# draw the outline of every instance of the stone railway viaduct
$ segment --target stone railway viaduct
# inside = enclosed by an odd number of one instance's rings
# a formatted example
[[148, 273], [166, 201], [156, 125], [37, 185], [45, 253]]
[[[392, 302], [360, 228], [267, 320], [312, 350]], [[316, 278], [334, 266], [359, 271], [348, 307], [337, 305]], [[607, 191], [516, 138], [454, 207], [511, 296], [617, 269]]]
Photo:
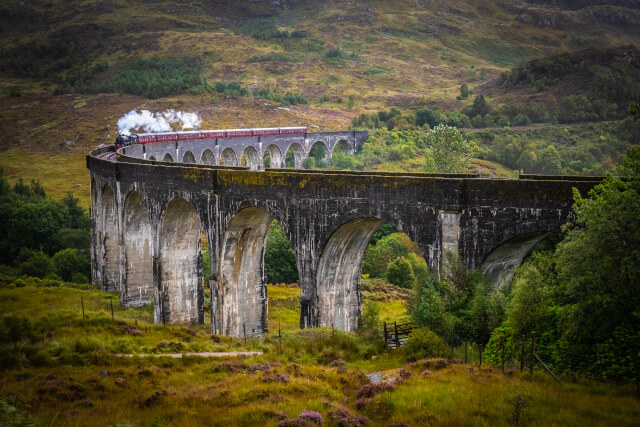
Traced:
[[[572, 187], [585, 193], [600, 180], [591, 178], [526, 176], [517, 179], [482, 179], [472, 175], [442, 175], [357, 172], [335, 172], [268, 168], [263, 171], [231, 166], [223, 159], [224, 166], [184, 164], [188, 152], [202, 160], [209, 149], [214, 156], [224, 153], [220, 141], [200, 142], [201, 146], [151, 144], [127, 147], [116, 153], [112, 147], [97, 148], [86, 157], [91, 176], [92, 279], [106, 290], [120, 292], [122, 304], [136, 305], [154, 301], [156, 323], [204, 323], [203, 263], [201, 243], [205, 237], [211, 269], [211, 332], [239, 337], [245, 325], [248, 336], [266, 333], [268, 310], [263, 259], [266, 235], [274, 218], [286, 233], [295, 256], [302, 290], [301, 327], [330, 326], [344, 330], [356, 330], [361, 301], [359, 286], [361, 261], [371, 236], [384, 221], [395, 225], [415, 242], [432, 270], [437, 273], [445, 250], [457, 252], [469, 268], [484, 267], [494, 275], [509, 274], [536, 242], [549, 232], [559, 231], [562, 224], [572, 221]], [[312, 144], [299, 140], [265, 145], [266, 141], [245, 141], [233, 151], [242, 153], [250, 147], [261, 157], [274, 144], [282, 154], [290, 144], [298, 144], [306, 156]], [[360, 134], [314, 134], [309, 141], [324, 140], [330, 153], [340, 141], [346, 141], [354, 152], [363, 139]], [[168, 153], [183, 163], [155, 160]], [[295, 159], [299, 167], [303, 158]]]

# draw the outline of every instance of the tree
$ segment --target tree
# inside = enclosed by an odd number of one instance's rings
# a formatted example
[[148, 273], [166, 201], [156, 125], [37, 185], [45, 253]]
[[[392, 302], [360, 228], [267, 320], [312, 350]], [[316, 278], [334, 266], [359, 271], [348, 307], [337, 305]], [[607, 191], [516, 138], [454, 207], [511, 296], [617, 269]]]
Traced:
[[433, 280], [428, 282], [416, 284], [409, 308], [414, 324], [419, 327], [427, 327], [441, 336], [449, 338], [452, 334], [455, 321], [453, 315], [447, 312], [446, 307], [435, 287]]
[[368, 247], [363, 260], [362, 272], [365, 274], [370, 274], [371, 277], [382, 277], [387, 270], [389, 264], [398, 257], [407, 255], [407, 249], [399, 237], [399, 233], [395, 233], [386, 236], [381, 239], [374, 245]]
[[471, 114], [468, 115], [471, 117], [480, 116], [484, 116], [490, 112], [490, 108], [485, 99], [483, 95], [477, 95], [474, 100], [471, 110]]
[[556, 254], [557, 271], [565, 287], [568, 309], [566, 316], [565, 338], [586, 348], [592, 344], [606, 340], [618, 325], [631, 325], [636, 331], [640, 324], [640, 146], [634, 146], [628, 150], [624, 163], [618, 170], [623, 178], [609, 175], [602, 183], [591, 190], [587, 199], [574, 190], [576, 225], [568, 231], [565, 241], [559, 244]]
[[467, 84], [462, 84], [460, 88], [461, 98], [465, 99], [469, 97], [470, 93], [470, 91]]
[[538, 169], [543, 173], [550, 175], [557, 175], [562, 173], [562, 165], [561, 161], [560, 156], [557, 150], [554, 145], [550, 145], [541, 151], [540, 158]]
[[416, 279], [410, 262], [403, 256], [401, 256], [392, 261], [389, 265], [387, 271], [386, 276], [389, 283], [402, 288], [410, 289], [414, 286]]
[[34, 252], [27, 260], [20, 265], [20, 274], [30, 276], [42, 278], [55, 271], [54, 265], [50, 257], [46, 254], [42, 252]]
[[274, 221], [269, 231], [266, 245], [264, 262], [266, 271], [267, 283], [293, 283], [297, 282], [299, 278], [295, 258], [287, 237], [281, 227]]
[[433, 158], [435, 172], [444, 173], [466, 172], [471, 158], [471, 150], [470, 143], [464, 140], [461, 134], [456, 128], [442, 124], [427, 132], [426, 139], [427, 146]]
[[55, 254], [53, 258], [53, 262], [56, 268], [57, 273], [64, 281], [71, 282], [74, 274], [81, 273], [88, 277], [90, 274], [90, 261], [85, 255], [81, 254], [75, 249], [64, 249]]
[[549, 309], [552, 304], [551, 295], [554, 284], [551, 279], [554, 275], [553, 254], [548, 252], [535, 253], [531, 260], [521, 266], [518, 270], [512, 285], [511, 298], [506, 310], [509, 325], [514, 336], [519, 336], [535, 331], [541, 332], [539, 328], [548, 316]]
[[415, 124], [418, 126], [422, 126], [428, 124], [430, 128], [434, 128], [445, 121], [445, 117], [441, 110], [437, 109], [433, 110], [426, 108], [418, 110], [415, 114]]

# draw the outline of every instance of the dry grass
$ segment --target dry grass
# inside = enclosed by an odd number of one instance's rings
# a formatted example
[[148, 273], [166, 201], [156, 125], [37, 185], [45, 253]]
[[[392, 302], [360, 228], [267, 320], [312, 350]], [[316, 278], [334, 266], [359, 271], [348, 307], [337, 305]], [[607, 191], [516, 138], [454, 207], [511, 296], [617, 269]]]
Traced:
[[[88, 320], [82, 321], [78, 300], [105, 297], [101, 292], [66, 287], [48, 288], [29, 286], [19, 288], [0, 288], [0, 310], [5, 316], [26, 315], [36, 324], [42, 316], [49, 316], [50, 333], [20, 342], [16, 351], [11, 343], [0, 346], [0, 355], [4, 359], [10, 354], [20, 354], [22, 368], [3, 369], [0, 384], [0, 399], [16, 407], [19, 414], [30, 417], [39, 424], [60, 425], [220, 425], [277, 425], [282, 418], [294, 419], [303, 411], [318, 411], [331, 426], [330, 413], [341, 408], [366, 416], [372, 425], [406, 424], [413, 425], [512, 425], [513, 398], [521, 395], [526, 403], [522, 415], [533, 425], [635, 425], [640, 413], [632, 388], [565, 379], [565, 386], [559, 386], [541, 372], [531, 377], [513, 372], [503, 374], [492, 368], [453, 364], [425, 375], [423, 363], [406, 364], [400, 352], [379, 352], [353, 334], [337, 333], [333, 338], [330, 330], [287, 331], [281, 342], [272, 331], [262, 339], [250, 340], [246, 347], [242, 340], [225, 338], [218, 342], [210, 338], [205, 327], [147, 326], [138, 337], [125, 333], [122, 323], [112, 323], [109, 316], [87, 310]], [[217, 360], [197, 358], [169, 359], [116, 358], [110, 355], [127, 346], [137, 351], [170, 346], [182, 346], [181, 351], [210, 348], [221, 350], [261, 349], [265, 355], [242, 359]], [[401, 369], [406, 380], [366, 401], [359, 401], [358, 396], [369, 372], [382, 372], [384, 377], [400, 377]], [[271, 316], [277, 317], [281, 312], [276, 303], [298, 297], [299, 287], [269, 286]], [[38, 359], [33, 351], [61, 354], [58, 358]], [[5, 421], [11, 414], [0, 413], [0, 420]], [[119, 312], [120, 321], [127, 316]]]

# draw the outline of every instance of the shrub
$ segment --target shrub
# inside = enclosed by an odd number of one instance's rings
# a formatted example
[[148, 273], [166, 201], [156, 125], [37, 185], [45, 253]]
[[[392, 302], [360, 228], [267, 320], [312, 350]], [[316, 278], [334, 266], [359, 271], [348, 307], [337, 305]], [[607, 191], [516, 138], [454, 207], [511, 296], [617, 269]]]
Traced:
[[386, 275], [388, 281], [394, 285], [402, 288], [411, 289], [415, 284], [416, 280], [411, 263], [403, 256], [397, 258], [389, 264]]
[[408, 359], [416, 359], [432, 357], [442, 357], [446, 355], [448, 351], [447, 346], [443, 339], [427, 328], [418, 328], [413, 330], [413, 331], [402, 348], [404, 353]]
[[90, 271], [90, 261], [85, 255], [81, 254], [75, 249], [65, 249], [60, 251], [54, 255], [53, 260], [57, 273], [63, 280], [68, 282], [72, 280], [74, 274], [79, 273], [83, 274], [86, 277]]
[[43, 278], [56, 270], [50, 257], [46, 254], [42, 252], [36, 252], [20, 265], [19, 270], [21, 275]]

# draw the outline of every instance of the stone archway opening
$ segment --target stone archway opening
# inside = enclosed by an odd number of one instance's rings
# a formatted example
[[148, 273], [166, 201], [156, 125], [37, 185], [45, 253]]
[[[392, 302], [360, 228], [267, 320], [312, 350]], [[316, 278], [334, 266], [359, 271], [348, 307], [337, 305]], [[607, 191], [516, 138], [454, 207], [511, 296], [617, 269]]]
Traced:
[[221, 165], [226, 166], [238, 166], [238, 160], [236, 154], [234, 150], [228, 147], [223, 150], [221, 157]]
[[298, 143], [292, 143], [287, 149], [285, 156], [285, 167], [288, 168], [302, 169], [304, 167], [305, 157], [305, 152], [303, 147]]
[[258, 154], [255, 148], [251, 146], [247, 146], [244, 150], [241, 155], [240, 164], [242, 166], [247, 167], [251, 170], [256, 170], [260, 169], [260, 159]]
[[153, 156], [150, 156], [149, 159], [150, 161], [154, 161], [157, 159]]
[[296, 261], [289, 238], [277, 221], [272, 220], [266, 239], [264, 261], [268, 300], [268, 316], [269, 330], [274, 331], [298, 330], [300, 326], [301, 310], [301, 289], [299, 283], [299, 275]]
[[274, 144], [270, 144], [266, 149], [264, 153], [263, 160], [263, 164], [264, 168], [282, 168], [282, 154], [279, 148]]
[[182, 163], [190, 164], [194, 164], [196, 163], [194, 154], [190, 151], [186, 151], [182, 159]]
[[173, 158], [170, 153], [166, 153], [163, 158], [163, 162], [172, 162], [174, 161]]
[[267, 314], [267, 292], [265, 280], [264, 261], [264, 249], [266, 237], [271, 221], [267, 212], [257, 207], [248, 207], [235, 214], [227, 226], [223, 238], [219, 270], [219, 293], [218, 297], [221, 304], [221, 310], [217, 323], [222, 334], [233, 336], [243, 336], [245, 332], [249, 336], [258, 336], [268, 331]]
[[202, 154], [200, 163], [203, 164], [211, 165], [215, 165], [216, 164], [215, 157], [211, 149], [206, 149]]
[[121, 297], [122, 304], [126, 306], [139, 306], [144, 305], [152, 301], [154, 296], [153, 259], [153, 231], [146, 207], [139, 193], [133, 191], [127, 197], [124, 207], [123, 223], [124, 229], [124, 284]]
[[510, 284], [517, 268], [522, 264], [524, 260], [536, 245], [542, 241], [552, 233], [541, 232], [539, 233], [528, 233], [514, 237], [502, 243], [490, 252], [483, 261], [480, 267], [485, 274], [490, 278], [494, 288], [501, 288]]
[[159, 269], [160, 287], [159, 294], [156, 298], [155, 317], [156, 323], [185, 324], [192, 324], [203, 323], [204, 319], [203, 305], [204, 301], [202, 282], [202, 256], [201, 252], [202, 230], [202, 225], [199, 217], [191, 203], [181, 198], [176, 198], [169, 203], [162, 217], [159, 236]]
[[304, 167], [307, 169], [322, 168], [327, 167], [331, 162], [331, 155], [327, 147], [324, 142], [320, 141], [316, 141], [312, 146], [309, 152], [309, 157], [306, 159]]
[[331, 163], [334, 168], [339, 169], [346, 170], [350, 170], [354, 169], [354, 160], [353, 156], [354, 152], [352, 145], [346, 140], [340, 140], [336, 145], [331, 156]]
[[[363, 218], [349, 221], [336, 230], [327, 241], [320, 259], [316, 276], [316, 288], [318, 303], [319, 325], [349, 331], [356, 331], [363, 301], [361, 290], [366, 289], [371, 296], [382, 292], [387, 293], [394, 287], [410, 289], [419, 282], [426, 282], [430, 278], [428, 266], [416, 245], [406, 234], [402, 233], [393, 225], [376, 218]], [[379, 301], [382, 321], [402, 321], [408, 318], [408, 313], [399, 313], [396, 308], [393, 315], [389, 314], [392, 310], [386, 310], [383, 302]]]
[[102, 190], [102, 246], [103, 265], [102, 284], [103, 291], [110, 292], [118, 291], [120, 283], [120, 267], [119, 262], [120, 260], [118, 236], [118, 217], [114, 191], [107, 185]]

